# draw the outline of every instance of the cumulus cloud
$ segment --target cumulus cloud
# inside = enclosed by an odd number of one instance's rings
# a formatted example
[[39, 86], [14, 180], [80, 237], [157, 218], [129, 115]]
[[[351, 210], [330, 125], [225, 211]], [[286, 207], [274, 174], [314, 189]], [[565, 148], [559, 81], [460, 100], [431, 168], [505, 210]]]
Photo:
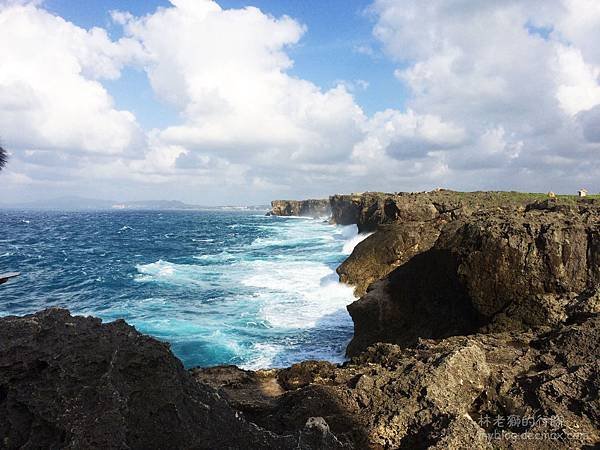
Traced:
[[[384, 55], [397, 63], [397, 90], [389, 93], [390, 99], [398, 98], [398, 109], [387, 109], [367, 117], [352, 94], [367, 87], [372, 80], [341, 81], [328, 90], [292, 74], [290, 51], [309, 31], [299, 20], [285, 16], [273, 17], [256, 8], [224, 9], [210, 0], [171, 0], [171, 5], [137, 18], [126, 11], [112, 11], [112, 20], [123, 29], [123, 37], [115, 41], [101, 28], [86, 30], [47, 12], [36, 2], [0, 1], [0, 59], [0, 133], [14, 153], [10, 170], [4, 173], [2, 181], [14, 185], [104, 186], [108, 195], [119, 187], [150, 196], [190, 199], [211, 194], [213, 203], [243, 196], [239, 201], [263, 201], [275, 195], [300, 196], [370, 189], [397, 190], [423, 189], [441, 185], [464, 189], [495, 188], [568, 191], [585, 184], [592, 190], [600, 172], [600, 44], [600, 9], [596, 0], [551, 0], [466, 2], [462, 0], [375, 0], [369, 10], [375, 20], [373, 31], [382, 48], [356, 47], [355, 52]], [[116, 79], [130, 65], [143, 70], [156, 97], [179, 113], [178, 120], [161, 129], [141, 130], [133, 113], [118, 109], [102, 83]]]
[[[531, 188], [544, 190], [550, 182], [559, 189], [572, 190], [574, 178], [591, 181], [598, 176], [600, 148], [588, 144], [594, 141], [596, 116], [590, 112], [600, 101], [599, 71], [600, 9], [598, 2], [585, 0], [464, 2], [460, 0], [405, 1], [378, 0], [371, 6], [378, 19], [373, 33], [382, 43], [388, 55], [403, 66], [396, 71], [396, 76], [413, 94], [407, 105], [418, 114], [432, 114], [461, 128], [467, 137], [462, 144], [438, 153], [439, 159], [447, 162], [453, 184], [473, 187], [488, 175], [488, 182], [503, 187]], [[402, 157], [401, 147], [391, 156]]]
[[585, 138], [588, 142], [596, 143], [600, 143], [600, 105], [597, 105], [587, 111], [585, 111], [579, 115], [579, 119], [581, 123], [583, 129], [583, 133]]
[[151, 57], [144, 66], [154, 90], [181, 112], [182, 122], [162, 130], [160, 136], [163, 141], [183, 146], [190, 151], [223, 156], [233, 161], [260, 166], [284, 162], [327, 161], [340, 161], [347, 157], [364, 116], [343, 84], [326, 91], [307, 81], [290, 76], [287, 72], [294, 64], [286, 54], [286, 48], [297, 43], [307, 29], [303, 25], [288, 17], [274, 18], [255, 8], [224, 10], [211, 1], [174, 0], [172, 8], [161, 9], [150, 15], [139, 19], [123, 13], [113, 13], [113, 17], [123, 25], [127, 36], [139, 42]]
[[121, 154], [139, 142], [142, 136], [133, 113], [116, 109], [113, 100], [98, 80], [118, 78], [125, 59], [131, 59], [132, 46], [124, 42], [118, 43], [111, 41], [103, 29], [97, 28], [86, 31], [30, 3], [10, 2], [0, 6], [0, 26], [3, 36], [0, 42], [0, 132], [7, 146], [16, 150], [28, 148], [108, 154]]

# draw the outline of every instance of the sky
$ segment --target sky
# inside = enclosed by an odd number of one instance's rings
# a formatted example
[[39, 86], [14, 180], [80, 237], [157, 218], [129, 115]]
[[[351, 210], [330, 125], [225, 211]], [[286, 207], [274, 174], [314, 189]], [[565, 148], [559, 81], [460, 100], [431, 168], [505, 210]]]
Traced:
[[600, 2], [593, 0], [427, 0], [278, 0], [164, 0], [98, 1], [54, 0], [0, 0], [0, 142], [10, 153], [10, 163], [0, 175], [2, 202], [38, 201], [67, 195], [119, 200], [174, 199], [197, 204], [263, 204], [274, 198], [305, 198], [360, 191], [419, 191], [442, 187], [463, 190], [511, 190], [572, 193], [583, 186], [591, 192], [600, 192]]

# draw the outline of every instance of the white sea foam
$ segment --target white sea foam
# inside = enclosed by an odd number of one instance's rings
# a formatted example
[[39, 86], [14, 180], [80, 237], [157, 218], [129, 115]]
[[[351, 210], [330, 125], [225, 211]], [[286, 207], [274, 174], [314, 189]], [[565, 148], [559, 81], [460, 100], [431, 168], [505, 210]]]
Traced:
[[310, 220], [314, 220], [313, 218], [306, 216], [297, 216], [293, 215], [285, 216], [274, 216], [276, 215], [270, 216], [270, 217], [277, 220], [284, 219], [295, 219]]
[[260, 342], [252, 345], [251, 351], [252, 355], [247, 362], [241, 365], [241, 368], [248, 370], [257, 370], [262, 368], [273, 367], [277, 356], [279, 354], [284, 350], [284, 346], [279, 344], [269, 343], [260, 343]]
[[[345, 346], [352, 330], [352, 322], [345, 307], [354, 300], [352, 287], [339, 283], [335, 269], [336, 263], [367, 235], [358, 235], [356, 226], [335, 226], [318, 220], [303, 218], [297, 220], [273, 222], [273, 225], [260, 225], [263, 236], [254, 239], [253, 243], [227, 248], [218, 253], [193, 256], [197, 263], [181, 264], [160, 260], [153, 263], [137, 265], [136, 281], [162, 283], [184, 288], [200, 290], [190, 298], [182, 298], [180, 305], [135, 305], [142, 310], [149, 310], [153, 320], [149, 332], [165, 338], [175, 344], [197, 340], [218, 349], [244, 368], [261, 368], [287, 365], [305, 359], [343, 360]], [[222, 297], [205, 303], [203, 292], [209, 289], [223, 292]], [[156, 307], [166, 309], [158, 319], [152, 310]]]
[[354, 249], [357, 245], [368, 237], [374, 233], [360, 233], [351, 238], [347, 241], [345, 242], [343, 247], [342, 252], [345, 255], [350, 255]]
[[181, 285], [187, 284], [205, 288], [218, 287], [219, 283], [218, 278], [220, 274], [217, 270], [212, 270], [211, 266], [202, 266], [183, 264], [177, 264], [166, 261], [160, 260], [158, 262], [142, 265], [137, 265], [136, 268], [139, 273], [134, 279], [139, 282], [146, 282], [153, 281]]
[[349, 323], [349, 317], [345, 310], [346, 305], [353, 300], [352, 288], [338, 282], [330, 277], [336, 273], [324, 263], [305, 261], [255, 261], [250, 265], [247, 277], [242, 280], [242, 284], [256, 288], [263, 305], [261, 311], [263, 318], [269, 322], [272, 326], [280, 328], [311, 328], [325, 324], [337, 326], [341, 318], [344, 323]]

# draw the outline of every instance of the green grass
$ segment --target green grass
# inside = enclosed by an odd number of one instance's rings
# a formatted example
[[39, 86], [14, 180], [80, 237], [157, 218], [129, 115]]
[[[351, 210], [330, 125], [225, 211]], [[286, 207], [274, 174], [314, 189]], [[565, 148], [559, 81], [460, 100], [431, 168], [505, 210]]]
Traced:
[[[501, 206], [519, 204], [526, 204], [538, 201], [546, 200], [550, 198], [547, 193], [533, 193], [510, 191], [482, 191], [468, 192], [446, 191], [441, 191], [428, 194], [435, 198], [451, 200], [454, 198], [466, 203], [477, 204], [482, 202], [490, 206]], [[575, 204], [583, 199], [576, 195], [556, 194], [556, 202], [563, 204]], [[588, 194], [584, 199], [600, 199], [600, 194]]]
[[[383, 198], [396, 195], [423, 196], [433, 202], [454, 202], [458, 201], [465, 205], [494, 207], [517, 206], [523, 206], [538, 201], [543, 201], [550, 198], [547, 193], [534, 193], [511, 191], [479, 191], [465, 192], [448, 190], [442, 189], [442, 190], [422, 192], [402, 192], [394, 193], [368, 192], [361, 194], [376, 198], [379, 197]], [[557, 194], [555, 198], [558, 204], [575, 205], [582, 202], [583, 199], [600, 199], [600, 194], [589, 194], [585, 197], [581, 198], [577, 195]], [[351, 194], [356, 198], [360, 194]]]

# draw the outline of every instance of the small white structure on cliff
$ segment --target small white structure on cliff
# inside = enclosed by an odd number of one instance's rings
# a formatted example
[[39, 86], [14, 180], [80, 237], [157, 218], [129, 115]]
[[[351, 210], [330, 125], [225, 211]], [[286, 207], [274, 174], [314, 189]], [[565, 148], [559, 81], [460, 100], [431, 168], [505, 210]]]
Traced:
[[583, 197], [587, 196], [588, 192], [587, 189], [583, 188], [583, 189], [578, 190], [578, 195], [579, 197]]

